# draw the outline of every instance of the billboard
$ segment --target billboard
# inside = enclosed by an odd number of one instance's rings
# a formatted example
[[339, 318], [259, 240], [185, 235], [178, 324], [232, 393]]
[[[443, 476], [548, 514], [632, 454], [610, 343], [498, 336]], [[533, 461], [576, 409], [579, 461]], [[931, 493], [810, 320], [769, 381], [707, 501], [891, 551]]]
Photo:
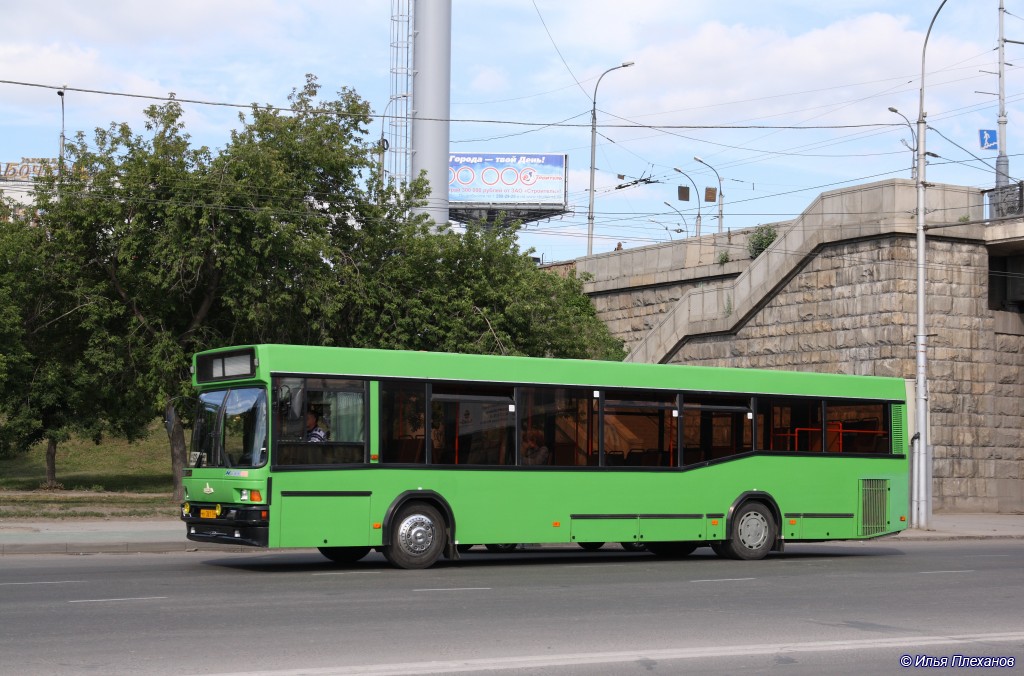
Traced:
[[566, 154], [515, 154], [449, 153], [449, 201], [452, 206], [463, 204], [519, 204], [536, 205], [541, 204], [564, 208], [567, 200], [566, 165]]
[[49, 166], [57, 167], [57, 160], [48, 158], [21, 158], [21, 162], [0, 162], [0, 179], [5, 179], [11, 181], [30, 181], [36, 178], [42, 177]]

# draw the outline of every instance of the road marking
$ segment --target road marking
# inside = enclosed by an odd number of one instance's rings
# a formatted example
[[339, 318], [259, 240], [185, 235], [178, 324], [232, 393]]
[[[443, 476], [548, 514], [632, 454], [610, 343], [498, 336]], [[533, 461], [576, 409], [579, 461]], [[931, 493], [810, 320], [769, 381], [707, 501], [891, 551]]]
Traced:
[[456, 673], [461, 672], [541, 669], [558, 666], [596, 665], [650, 661], [678, 660], [761, 655], [784, 655], [799, 653], [889, 649], [905, 651], [911, 648], [969, 643], [1013, 643], [1024, 641], [1024, 632], [955, 635], [947, 636], [905, 636], [901, 637], [785, 643], [753, 644], [672, 649], [523, 656], [504, 656], [488, 658], [325, 667], [207, 674], [207, 676], [341, 676], [360, 675], [379, 676]]
[[424, 588], [422, 589], [414, 589], [411, 591], [418, 592], [448, 591], [465, 591], [486, 590], [490, 590], [493, 588]]
[[86, 581], [70, 580], [64, 581], [48, 581], [26, 582], [6, 582], [0, 583], [0, 586], [34, 585], [53, 584], [60, 584], [83, 583]]
[[934, 574], [957, 573], [970, 573], [977, 572], [974, 570], [939, 570], [935, 571], [919, 571], [919, 574]]
[[743, 578], [731, 578], [709, 579], [701, 579], [691, 580], [691, 582], [715, 582], [738, 581], [745, 581], [754, 580], [758, 578], [752, 577], [745, 577]]
[[153, 597], [139, 597], [117, 598], [98, 599], [72, 600], [68, 601], [68, 603], [88, 603], [111, 602], [136, 601], [147, 600], [156, 600], [169, 598], [165, 596], [157, 596]]

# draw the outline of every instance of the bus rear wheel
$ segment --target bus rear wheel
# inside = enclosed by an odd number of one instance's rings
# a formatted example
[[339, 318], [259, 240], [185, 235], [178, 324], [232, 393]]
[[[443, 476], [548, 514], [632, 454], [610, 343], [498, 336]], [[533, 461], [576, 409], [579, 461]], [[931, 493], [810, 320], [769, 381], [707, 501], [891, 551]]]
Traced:
[[603, 542], [578, 542], [577, 545], [586, 551], [591, 552], [596, 551], [602, 548], [605, 543]]
[[747, 502], [736, 512], [729, 539], [720, 544], [720, 552], [716, 549], [717, 553], [731, 558], [743, 560], [756, 560], [765, 558], [775, 542], [777, 535], [777, 529], [770, 511], [765, 505], [757, 502]]
[[350, 564], [359, 561], [369, 553], [371, 547], [362, 547], [354, 546], [352, 547], [319, 547], [318, 549], [321, 554], [332, 562], [340, 564]]
[[424, 502], [412, 502], [401, 508], [390, 529], [389, 543], [383, 550], [384, 555], [391, 564], [399, 568], [408, 569], [420, 569], [430, 567], [443, 553], [446, 535], [445, 524], [438, 510]]

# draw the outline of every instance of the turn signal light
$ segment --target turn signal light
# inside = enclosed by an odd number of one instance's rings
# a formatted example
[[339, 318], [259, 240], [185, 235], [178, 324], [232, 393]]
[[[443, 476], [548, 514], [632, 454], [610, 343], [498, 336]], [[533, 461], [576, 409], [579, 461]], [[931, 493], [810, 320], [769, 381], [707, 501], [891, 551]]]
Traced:
[[253, 502], [262, 502], [262, 496], [260, 490], [251, 490], [250, 493], [250, 500]]

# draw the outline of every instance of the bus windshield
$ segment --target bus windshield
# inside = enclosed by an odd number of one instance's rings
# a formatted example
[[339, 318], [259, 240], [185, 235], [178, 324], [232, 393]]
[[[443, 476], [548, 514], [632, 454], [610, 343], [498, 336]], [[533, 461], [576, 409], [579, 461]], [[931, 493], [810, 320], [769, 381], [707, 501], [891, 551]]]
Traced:
[[267, 459], [267, 398], [264, 388], [249, 387], [206, 392], [200, 395], [192, 441], [192, 446], [188, 464], [192, 467], [258, 467], [264, 465]]

